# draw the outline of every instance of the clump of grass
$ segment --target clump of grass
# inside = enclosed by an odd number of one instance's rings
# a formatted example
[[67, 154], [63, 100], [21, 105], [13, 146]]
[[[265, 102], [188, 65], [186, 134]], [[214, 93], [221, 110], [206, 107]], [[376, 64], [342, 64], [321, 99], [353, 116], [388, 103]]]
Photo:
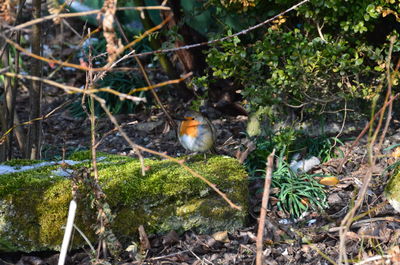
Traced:
[[324, 175], [320, 174], [315, 174], [301, 173], [299, 174], [293, 171], [285, 160], [283, 156], [277, 158], [277, 165], [272, 178], [272, 186], [279, 188], [278, 197], [279, 201], [277, 205], [279, 209], [288, 212], [292, 217], [296, 218], [300, 217], [303, 212], [307, 211], [310, 207], [315, 210], [321, 211], [328, 206], [326, 200], [326, 194], [323, 185], [319, 184], [316, 178]]
[[265, 134], [255, 139], [256, 149], [248, 157], [245, 164], [251, 179], [260, 178], [265, 178], [265, 162], [267, 157], [275, 147], [277, 151], [276, 164], [272, 177], [272, 188], [277, 188], [278, 192], [277, 196], [279, 200], [277, 205], [279, 209], [290, 214], [294, 218], [300, 217], [303, 213], [311, 208], [315, 210], [320, 211], [327, 207], [326, 194], [323, 185], [319, 184], [316, 178], [325, 176], [321, 174], [311, 174], [294, 172], [290, 167], [288, 162], [293, 154], [301, 152], [309, 155], [318, 157], [322, 162], [326, 162], [336, 156], [335, 151], [335, 147], [343, 142], [336, 138], [324, 136], [312, 137], [305, 136], [300, 132], [287, 128], [274, 133]]

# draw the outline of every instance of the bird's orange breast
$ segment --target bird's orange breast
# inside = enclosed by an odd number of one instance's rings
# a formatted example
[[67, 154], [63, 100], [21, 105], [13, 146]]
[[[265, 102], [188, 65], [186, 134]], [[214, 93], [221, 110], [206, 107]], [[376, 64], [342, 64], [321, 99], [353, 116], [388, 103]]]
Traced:
[[182, 121], [180, 129], [180, 132], [179, 132], [181, 136], [185, 134], [190, 136], [193, 137], [197, 137], [198, 133], [198, 127], [200, 124], [200, 122], [195, 120], [184, 120], [186, 121]]

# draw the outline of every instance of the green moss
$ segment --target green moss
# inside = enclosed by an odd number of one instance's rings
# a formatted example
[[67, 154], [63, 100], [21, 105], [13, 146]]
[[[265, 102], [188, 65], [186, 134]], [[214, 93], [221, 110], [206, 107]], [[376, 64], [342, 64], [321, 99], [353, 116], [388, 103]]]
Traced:
[[[244, 223], [247, 211], [247, 184], [246, 173], [241, 165], [233, 158], [214, 156], [205, 161], [202, 155], [191, 158], [188, 165], [212, 182], [234, 202], [243, 206], [243, 211], [233, 210], [219, 195], [199, 179], [190, 174], [178, 164], [165, 160], [145, 159], [146, 175], [142, 177], [140, 161], [132, 158], [98, 153], [98, 157], [105, 156], [106, 158], [98, 163], [100, 182], [106, 195], [106, 199], [115, 217], [111, 227], [117, 237], [131, 241], [128, 237], [136, 236], [138, 225], [144, 225], [147, 233], [161, 233], [173, 229], [180, 231], [195, 229], [201, 232], [238, 228]], [[60, 166], [54, 165], [38, 169], [0, 176], [0, 211], [8, 213], [0, 217], [0, 238], [4, 237], [8, 240], [0, 241], [0, 248], [7, 247], [7, 242], [14, 242], [13, 247], [27, 251], [47, 249], [56, 249], [60, 246], [63, 233], [62, 227], [66, 221], [69, 203], [71, 199], [71, 180], [63, 177], [49, 177], [51, 171]], [[84, 188], [78, 201], [78, 210], [76, 222], [81, 230], [92, 240], [96, 238], [92, 227], [95, 223], [96, 212], [92, 207], [90, 189]], [[90, 151], [74, 154], [69, 159], [89, 159]], [[78, 235], [73, 241], [76, 248], [84, 243]]]
[[395, 209], [396, 211], [400, 212], [400, 168], [398, 167], [390, 178], [385, 189], [385, 195], [388, 199], [390, 203]]
[[[84, 151], [79, 151], [71, 154], [68, 158], [70, 160], [78, 161], [89, 160], [89, 162], [92, 158], [91, 150], [82, 150]], [[97, 158], [103, 157], [101, 158], [106, 158], [107, 161], [111, 161], [124, 160], [122, 161], [128, 160], [133, 158], [131, 158], [126, 156], [114, 155], [109, 154], [104, 152], [97, 152], [96, 154]]]
[[387, 184], [386, 188], [385, 189], [386, 194], [391, 197], [397, 194], [399, 194], [400, 196], [400, 184], [399, 186], [400, 180], [400, 173], [398, 172], [392, 176]]
[[0, 198], [6, 194], [17, 194], [21, 191], [21, 187], [29, 187], [29, 189], [36, 190], [36, 188], [39, 188], [48, 183], [52, 183], [55, 181], [48, 177], [51, 171], [58, 166], [49, 166], [17, 173], [15, 173], [0, 175]]
[[[82, 150], [84, 151], [80, 151], [72, 153], [68, 158], [70, 160], [80, 161], [85, 160], [90, 160], [92, 156], [90, 150]], [[99, 155], [100, 155], [100, 153], [96, 153]]]
[[42, 162], [42, 161], [35, 160], [23, 159], [11, 159], [13, 160], [6, 161], [2, 163], [2, 164], [10, 166], [24, 166], [36, 164]]
[[[118, 206], [135, 207], [135, 211], [141, 213], [133, 216], [127, 211], [122, 209], [123, 215], [117, 214], [116, 222], [123, 223], [130, 220], [135, 224], [147, 224], [148, 232], [163, 232], [173, 229], [178, 230], [195, 228], [202, 225], [209, 220], [213, 220], [213, 224], [209, 230], [213, 230], [217, 227], [224, 227], [231, 220], [236, 223], [230, 227], [239, 227], [238, 223], [245, 219], [247, 206], [247, 186], [246, 173], [241, 165], [233, 158], [213, 156], [206, 162], [202, 159], [191, 159], [189, 166], [217, 185], [219, 189], [226, 193], [230, 199], [244, 207], [244, 211], [238, 212], [231, 209], [226, 202], [207, 185], [199, 179], [193, 176], [177, 164], [166, 160], [162, 161], [149, 159], [145, 159], [145, 166], [150, 168], [144, 177], [140, 175], [140, 164], [136, 159], [121, 165], [105, 165], [99, 173], [102, 177], [103, 186], [108, 196], [107, 200], [113, 208]], [[203, 227], [202, 232], [208, 231]], [[196, 198], [189, 201], [188, 198]]]

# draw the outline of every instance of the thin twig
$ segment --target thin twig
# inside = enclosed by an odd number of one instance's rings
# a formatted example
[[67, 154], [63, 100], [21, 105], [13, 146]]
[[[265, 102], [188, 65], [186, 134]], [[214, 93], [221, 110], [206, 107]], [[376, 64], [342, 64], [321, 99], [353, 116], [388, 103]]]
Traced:
[[[390, 43], [388, 55], [386, 62], [386, 70], [388, 86], [387, 92], [385, 98], [384, 103], [388, 102], [389, 99], [391, 95], [392, 89], [392, 85], [390, 71], [391, 58], [393, 49], [393, 46], [396, 38], [397, 37], [393, 36], [390, 39]], [[380, 117], [378, 121], [378, 124], [372, 137], [371, 138], [370, 151], [369, 151], [371, 155], [369, 156], [370, 160], [370, 164], [374, 164], [372, 160], [374, 156], [373, 151], [373, 144], [375, 144], [378, 135], [382, 125], [386, 108], [389, 105], [389, 108], [392, 104], [392, 102], [387, 105], [385, 104], [381, 113], [380, 112]], [[381, 137], [382, 141], [386, 135], [387, 130], [383, 130]], [[376, 149], [380, 152], [381, 146], [378, 142], [378, 145]], [[390, 122], [389, 116], [391, 119], [391, 113], [388, 113], [388, 119], [386, 119]]]
[[[56, 64], [69, 67], [74, 68], [85, 71], [92, 71], [97, 72], [106, 71], [109, 69], [113, 62], [108, 63], [102, 67], [89, 69], [88, 67], [76, 64], [69, 63], [64, 61], [55, 60], [43, 57], [32, 53], [28, 51], [15, 42], [8, 38], [4, 34], [0, 34], [0, 38], [1, 37], [9, 44], [13, 46], [18, 50], [33, 58], [46, 62], [50, 64]], [[152, 33], [162, 28], [172, 17], [172, 14], [158, 25], [146, 31], [134, 40], [125, 46], [124, 45], [123, 51], [133, 46], [146, 37]], [[125, 59], [127, 58], [136, 51], [132, 51], [123, 57]]]
[[[370, 139], [368, 144], [369, 168], [365, 176], [364, 175], [363, 183], [360, 189], [356, 200], [352, 209], [348, 212], [344, 218], [341, 223], [341, 228], [339, 232], [340, 236], [339, 249], [339, 264], [342, 264], [342, 262], [347, 265], [348, 261], [346, 249], [346, 238], [347, 234], [350, 229], [355, 214], [357, 210], [362, 204], [370, 182], [372, 177], [373, 168], [375, 167], [376, 157], [373, 151], [373, 146], [375, 145], [376, 139], [382, 124], [384, 117], [384, 113], [387, 106], [394, 100], [389, 100], [390, 97], [386, 97], [384, 104], [380, 111], [371, 119], [370, 124], [371, 124], [379, 112], [380, 117], [376, 128], [374, 133]], [[391, 58], [394, 42], [394, 38], [391, 38], [388, 56], [386, 60], [386, 65], [389, 69], [387, 78], [390, 79], [390, 68]], [[385, 134], [382, 134], [382, 137], [385, 137]]]
[[[11, 28], [6, 31], [11, 31], [20, 30], [27, 27], [49, 20], [52, 20], [56, 18], [65, 18], [78, 17], [90, 15], [97, 14], [101, 12], [101, 9], [97, 9], [95, 10], [85, 11], [83, 12], [71, 13], [55, 14], [43, 17], [39, 19], [35, 19]], [[169, 7], [161, 6], [144, 6], [142, 7], [120, 7], [116, 9], [119, 10], [136, 10], [140, 11], [146, 9], [153, 10], [155, 9], [160, 10], [164, 10], [169, 11], [170, 9]]]
[[371, 120], [367, 123], [362, 131], [353, 142], [352, 144], [345, 153], [345, 154], [341, 162], [338, 167], [338, 171], [340, 174], [343, 167], [343, 166], [346, 162], [350, 153], [351, 150], [357, 145], [360, 140], [365, 134], [368, 130], [372, 122], [372, 120], [375, 120], [380, 114], [384, 109], [384, 107], [388, 106], [391, 103], [400, 96], [400, 93], [398, 93], [392, 97], [391, 98], [388, 102], [385, 102], [384, 106], [377, 112]]
[[121, 98], [130, 100], [134, 102], [146, 102], [146, 99], [144, 98], [128, 95], [117, 91], [107, 87], [103, 88], [94, 89], [94, 88], [83, 90], [80, 88], [75, 87], [62, 84], [59, 83], [54, 81], [29, 75], [25, 75], [8, 72], [4, 73], [5, 76], [13, 77], [16, 77], [22, 79], [26, 79], [40, 81], [48, 84], [62, 89], [68, 93], [71, 94], [82, 93], [88, 95], [94, 94], [100, 92], [107, 92], [115, 95]]
[[204, 260], [200, 258], [197, 254], [192, 251], [189, 246], [185, 246], [190, 253], [200, 262], [202, 263], [200, 264], [207, 264], [214, 265], [214, 263], [210, 261], [205, 258], [204, 259]]
[[335, 137], [335, 146], [336, 144], [336, 139], [340, 137], [340, 136], [343, 132], [343, 131], [345, 124], [347, 116], [347, 101], [345, 98], [344, 114], [342, 125], [339, 132], [338, 133]]
[[[150, 90], [159, 107], [160, 107], [166, 116], [170, 124], [175, 128], [177, 127], [177, 126], [175, 122], [170, 115], [162, 103], [158, 95], [154, 89], [158, 86], [157, 85], [153, 85], [149, 77], [148, 76], [146, 71], [139, 57], [135, 57], [136, 62], [139, 66], [141, 72], [145, 79], [147, 84], [148, 84], [148, 87], [145, 87], [131, 90], [128, 94], [129, 95], [130, 95], [136, 92]], [[160, 83], [161, 86], [180, 82], [192, 75], [192, 73], [191, 72], [176, 80], [170, 80], [166, 82]], [[129, 42], [123, 29], [118, 19], [116, 19], [117, 25], [123, 37], [126, 42]]]
[[362, 220], [355, 222], [354, 223], [352, 227], [358, 227], [363, 224], [368, 223], [383, 221], [390, 222], [395, 222], [400, 223], [400, 219], [390, 216], [386, 216], [388, 217], [379, 217], [371, 218], [363, 220]]
[[183, 75], [178, 79], [170, 80], [153, 85], [149, 84], [149, 86], [145, 87], [132, 89], [129, 93], [128, 91], [128, 95], [130, 95], [137, 92], [144, 91], [153, 90], [154, 92], [154, 88], [156, 88], [172, 84], [176, 84], [181, 82], [189, 77], [193, 75], [192, 71]]
[[174, 52], [179, 50], [195, 48], [201, 46], [209, 45], [220, 42], [242, 35], [247, 34], [247, 33], [265, 25], [278, 18], [279, 17], [284, 15], [289, 12], [294, 10], [298, 7], [310, 1], [308, 0], [303, 0], [282, 12], [278, 14], [273, 17], [266, 20], [254, 26], [248, 28], [237, 33], [230, 35], [224, 37], [219, 39], [213, 40], [207, 42], [203, 42], [174, 48], [158, 50], [150, 52], [146, 52], [132, 55], [133, 57], [140, 56], [144, 56], [162, 53]]
[[331, 263], [331, 264], [336, 265], [338, 264], [331, 258], [326, 254], [323, 252], [314, 244], [307, 239], [307, 236], [306, 236], [302, 233], [299, 231], [295, 231], [297, 230], [292, 229], [293, 232], [297, 234], [300, 238], [304, 239], [305, 243], [313, 249], [322, 257]]
[[[388, 260], [393, 256], [391, 255], [377, 255], [379, 256], [374, 256], [366, 259], [362, 261], [356, 263], [353, 265], [358, 265], [371, 264], [375, 261], [383, 260], [388, 259]], [[382, 263], [373, 263], [373, 264], [382, 264]], [[384, 264], [385, 264], [384, 262], [383, 265]]]
[[320, 37], [323, 41], [323, 42], [327, 42], [323, 35], [322, 30], [324, 26], [324, 23], [320, 26], [318, 22], [317, 23], [317, 30]]
[[16, 124], [11, 128], [6, 131], [0, 138], [0, 145], [2, 144], [9, 133], [16, 128], [20, 126], [31, 124], [32, 122], [40, 120], [44, 120], [48, 118], [57, 111], [67, 105], [71, 103], [74, 100], [68, 100], [55, 108], [48, 113], [42, 116], [22, 123]]
[[135, 40], [124, 46], [124, 49], [127, 49], [133, 46], [140, 41], [153, 32], [160, 29], [165, 25], [171, 20], [173, 16], [171, 15], [170, 15], [165, 19], [161, 22], [161, 23], [154, 27], [146, 31], [138, 37]]
[[[388, 107], [388, 111], [384, 128], [378, 144], [378, 149], [379, 151], [382, 145], [387, 131], [392, 117], [392, 113], [393, 103], [390, 103]], [[388, 99], [392, 94], [392, 79], [390, 71], [390, 64], [391, 58], [388, 59], [390, 60], [388, 65], [386, 65], [386, 73], [388, 85], [387, 93], [385, 98], [385, 102], [389, 100]], [[396, 39], [396, 36], [392, 36], [390, 39], [389, 56], [391, 56], [393, 45]], [[398, 63], [394, 72], [397, 72], [400, 65]], [[400, 63], [400, 58], [399, 61]]]
[[88, 237], [84, 234], [82, 230], [78, 229], [80, 228], [78, 227], [74, 224], [74, 228], [81, 236], [85, 241], [91, 250], [94, 255], [95, 251], [95, 250]]
[[266, 214], [267, 210], [269, 195], [271, 182], [272, 180], [273, 163], [275, 152], [275, 148], [272, 153], [268, 156], [267, 160], [266, 175], [265, 179], [263, 195], [262, 200], [262, 204], [260, 214], [258, 229], [256, 243], [256, 265], [262, 265], [263, 263], [263, 238], [265, 223]]
[[9, 71], [10, 67], [11, 66], [7, 66], [7, 67], [0, 69], [0, 74], [2, 74]]
[[[21, 46], [15, 42], [1, 34], [0, 33], [0, 37], [2, 37], [7, 43], [11, 45], [18, 50], [28, 56], [34, 58], [38, 60], [43, 61], [49, 64], [56, 64], [81, 70], [85, 71], [89, 71], [88, 67], [77, 64], [70, 63], [63, 61], [46, 58], [32, 53], [25, 49]], [[101, 67], [99, 68], [94, 68], [91, 70], [96, 71], [102, 71], [107, 70], [107, 67]]]

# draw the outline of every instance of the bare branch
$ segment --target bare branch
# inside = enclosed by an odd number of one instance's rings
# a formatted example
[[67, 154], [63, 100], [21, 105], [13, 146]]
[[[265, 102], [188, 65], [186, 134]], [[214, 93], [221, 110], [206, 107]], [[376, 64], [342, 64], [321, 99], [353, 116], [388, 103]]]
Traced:
[[308, 2], [310, 1], [308, 0], [304, 0], [276, 15], [275, 16], [264, 21], [254, 26], [248, 28], [237, 33], [230, 35], [224, 37], [219, 39], [188, 45], [175, 48], [166, 49], [143, 53], [137, 54], [132, 55], [132, 57], [149, 55], [161, 53], [175, 52], [176, 51], [185, 49], [189, 49], [221, 42], [234, 37], [246, 34], [251, 31], [263, 26], [271, 22], [281, 16], [287, 13]]
[[266, 175], [265, 179], [263, 195], [262, 200], [262, 204], [261, 208], [259, 221], [258, 228], [256, 243], [256, 265], [262, 265], [263, 263], [263, 234], [265, 225], [265, 221], [266, 215], [269, 196], [271, 181], [272, 181], [273, 161], [275, 153], [275, 148], [272, 153], [268, 156], [267, 161]]
[[156, 88], [172, 84], [175, 84], [181, 82], [191, 76], [192, 76], [193, 73], [191, 72], [182, 76], [181, 78], [173, 80], [170, 80], [153, 85], [152, 85], [145, 87], [133, 89], [129, 92], [128, 91], [128, 95], [130, 95], [136, 92], [151, 90], [152, 90], [155, 88]]
[[[11, 31], [20, 30], [27, 27], [49, 20], [57, 19], [62, 18], [67, 18], [83, 16], [91, 15], [100, 13], [101, 12], [100, 8], [95, 10], [85, 11], [86, 12], [69, 13], [57, 14], [51, 15], [37, 19], [31, 20], [25, 23], [10, 28], [8, 31]], [[141, 11], [146, 9], [151, 10], [161, 10], [170, 11], [170, 8], [165, 6], [145, 6], [141, 7], [120, 7], [116, 9], [119, 10], [136, 10]]]

